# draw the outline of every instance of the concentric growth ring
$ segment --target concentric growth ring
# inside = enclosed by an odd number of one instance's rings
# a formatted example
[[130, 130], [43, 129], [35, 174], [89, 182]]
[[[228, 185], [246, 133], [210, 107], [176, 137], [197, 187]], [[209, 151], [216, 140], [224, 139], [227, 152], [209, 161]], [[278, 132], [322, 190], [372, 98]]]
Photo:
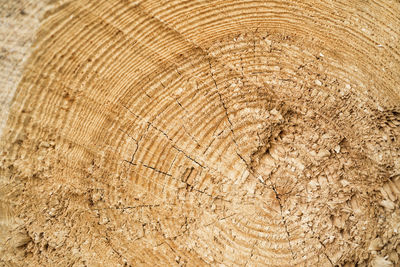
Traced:
[[68, 1], [46, 15], [14, 100], [4, 137], [3, 177], [8, 191], [2, 201], [14, 210], [13, 237], [5, 244], [3, 260], [7, 262], [67, 266], [173, 266], [178, 265], [199, 266], [305, 266], [354, 265], [393, 266], [399, 264], [398, 252], [400, 149], [400, 75], [400, 4], [395, 1], [243, 1]]

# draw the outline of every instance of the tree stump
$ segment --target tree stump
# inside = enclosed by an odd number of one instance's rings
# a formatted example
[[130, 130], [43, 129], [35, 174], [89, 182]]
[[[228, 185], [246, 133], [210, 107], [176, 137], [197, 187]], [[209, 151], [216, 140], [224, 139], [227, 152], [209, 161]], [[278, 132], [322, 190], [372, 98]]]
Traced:
[[[400, 2], [396, 0], [330, 0], [314, 1], [292, 0], [272, 1], [190, 0], [137, 0], [74, 1], [40, 2], [42, 6], [53, 6], [42, 16], [46, 9], [32, 8], [32, 16], [42, 17], [39, 29], [27, 33], [16, 30], [19, 37], [34, 36], [35, 40], [24, 57], [26, 61], [3, 65], [6, 73], [12, 73], [18, 78], [1, 77], [4, 98], [2, 109], [7, 119], [2, 135], [0, 204], [1, 234], [1, 263], [6, 266], [399, 266], [400, 192]], [[11, 34], [15, 29], [8, 24], [2, 26], [2, 32]], [[19, 20], [15, 9], [10, 18]]]

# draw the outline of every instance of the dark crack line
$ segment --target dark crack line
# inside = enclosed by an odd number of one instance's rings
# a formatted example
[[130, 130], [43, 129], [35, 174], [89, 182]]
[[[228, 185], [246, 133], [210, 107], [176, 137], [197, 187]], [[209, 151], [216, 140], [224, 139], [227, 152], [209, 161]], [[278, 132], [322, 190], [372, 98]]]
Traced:
[[333, 263], [333, 262], [327, 254], [326, 251], [326, 247], [321, 241], [319, 236], [316, 237], [315, 234], [315, 232], [313, 228], [313, 227], [312, 223], [310, 227], [309, 227], [313, 235], [313, 238], [318, 240], [318, 241], [322, 246], [324, 249], [324, 251], [322, 252], [331, 264], [332, 266], [336, 266]]
[[[178, 31], [174, 28], [169, 25], [168, 24], [168, 23], [160, 19], [159, 17], [155, 16], [151, 16], [152, 18], [156, 18], [160, 23], [168, 29], [174, 32], [183, 37], [183, 39], [193, 46], [196, 49], [200, 49], [202, 53], [201, 54], [209, 59], [210, 69], [211, 65], [210, 58], [214, 58], [218, 63], [220, 61], [216, 58], [210, 55], [206, 50], [206, 49], [196, 44], [191, 40], [184, 38], [182, 33]], [[233, 136], [233, 140], [236, 145], [237, 149], [239, 149], [238, 145], [235, 139], [235, 136], [233, 131], [232, 122], [231, 122], [227, 113], [227, 109], [224, 102], [222, 101], [222, 97], [218, 90], [217, 85], [212, 73], [211, 72], [212, 77], [222, 104], [223, 104], [227, 118], [231, 126], [231, 131]], [[177, 63], [173, 61], [168, 60], [168, 62], [172, 63], [175, 67], [176, 72], [181, 76], [183, 75], [179, 72]], [[151, 15], [150, 14], [147, 10], [141, 9], [143, 13], [147, 14], [145, 15]], [[258, 30], [258, 27], [254, 33], [254, 37], [260, 37], [256, 35]], [[154, 52], [155, 54], [159, 55], [158, 53], [150, 49], [149, 47], [145, 46], [147, 48]], [[242, 77], [245, 78], [244, 74], [243, 73], [243, 65], [242, 67]], [[193, 67], [193, 64], [191, 60], [190, 62]], [[165, 88], [164, 84], [161, 83], [164, 88]], [[110, 26], [114, 27], [116, 26], [112, 25]], [[203, 80], [201, 82], [204, 84]], [[254, 40], [254, 44], [255, 46], [255, 42]], [[246, 77], [246, 81], [248, 80]], [[126, 34], [125, 32], [122, 33]], [[139, 7], [139, 5], [136, 6]]]
[[[152, 166], [150, 166], [146, 164], [140, 162], [140, 165], [146, 168], [148, 168], [158, 173], [162, 174], [166, 176], [172, 177], [172, 175], [166, 172], [160, 170]], [[123, 160], [126, 162], [130, 164], [131, 165], [136, 166], [139, 164], [131, 162], [126, 160]]]
[[[171, 170], [175, 162], [178, 155], [179, 154], [175, 154], [174, 158], [171, 164], [168, 169], [167, 173], [169, 173]], [[166, 183], [163, 184], [162, 192], [163, 194], [165, 189]]]
[[[192, 139], [192, 141], [196, 143], [199, 147], [201, 146], [197, 139], [191, 134], [188, 132], [185, 126], [185, 124], [182, 124], [182, 127], [187, 135]], [[175, 99], [176, 103], [179, 105], [185, 114], [186, 120], [190, 121], [189, 120], [189, 116], [186, 110], [183, 106], [176, 97]]]
[[[272, 182], [270, 178], [268, 180], [270, 184], [270, 186], [274, 193], [279, 205], [280, 209], [281, 217], [282, 217], [282, 221], [284, 225], [287, 236], [288, 243], [290, 252], [291, 252], [293, 260], [297, 259], [296, 258], [296, 256], [294, 252], [292, 247], [290, 233], [288, 229], [286, 219], [283, 213], [284, 208], [283, 207], [281, 200], [280, 195], [277, 191], [275, 186]], [[265, 186], [267, 186], [267, 184], [262, 179], [256, 178], [258, 177], [263, 177], [256, 172], [249, 166], [248, 165], [248, 170], [251, 175], [258, 180]]]
[[248, 259], [244, 265], [244, 267], [246, 267], [249, 261], [251, 261], [252, 258], [254, 254], [253, 254], [255, 246], [258, 244], [258, 240], [256, 240], [253, 245], [251, 250], [249, 259]]
[[[191, 44], [196, 49], [200, 49], [202, 52], [203, 57], [207, 57], [209, 61], [210, 65], [211, 64], [210, 59], [211, 58], [215, 59], [218, 63], [219, 62], [218, 58], [211, 56], [206, 50], [206, 49], [194, 43], [190, 40], [184, 38], [187, 42]], [[179, 35], [183, 36], [183, 34], [172, 27], [167, 23], [156, 16], [151, 16], [154, 17], [160, 22], [168, 29], [169, 29], [174, 32], [175, 32]], [[180, 75], [182, 75], [179, 71], [177, 67], [177, 63], [173, 61], [169, 60], [166, 60], [170, 63], [175, 67], [176, 72]], [[246, 79], [246, 81], [252, 83], [251, 81], [246, 78], [243, 72], [243, 64], [242, 67], [242, 78]], [[235, 143], [237, 147], [237, 149], [239, 149], [237, 144], [235, 138], [233, 131], [233, 129], [231, 126], [231, 131], [233, 134], [233, 138]], [[258, 28], [254, 33], [255, 38], [257, 36], [260, 40], [262, 39], [257, 33]], [[200, 79], [196, 78], [195, 77], [196, 81], [199, 81], [204, 84], [204, 83], [205, 82]], [[154, 52], [155, 54], [160, 55], [155, 51], [154, 51], [148, 47], [145, 48], [147, 48]], [[143, 12], [148, 15], [151, 14], [142, 9]], [[227, 115], [228, 122], [229, 120], [231, 125], [232, 125], [232, 123]], [[213, 79], [216, 86], [216, 83], [214, 77], [212, 76]], [[161, 84], [165, 89], [165, 85], [161, 83]], [[193, 66], [193, 64], [190, 60], [191, 65]], [[222, 100], [222, 97], [219, 92], [219, 94]], [[122, 32], [126, 35], [128, 33]], [[110, 26], [114, 27], [116, 26], [112, 25]], [[221, 12], [225, 13], [224, 11]], [[243, 26], [246, 28], [248, 27]], [[275, 94], [274, 95], [276, 98]]]
[[[175, 29], [171, 28], [166, 22], [162, 21], [163, 26], [164, 25], [166, 25], [167, 28], [172, 30], [173, 31], [177, 32], [178, 34], [179, 35], [183, 37], [183, 34], [179, 32]], [[241, 26], [242, 26], [247, 29], [249, 28], [246, 25], [239, 22], [235, 22], [238, 24]], [[280, 203], [280, 199], [279, 196], [276, 191], [274, 187], [273, 188], [277, 198], [279, 201]], [[200, 49], [205, 52], [203, 49], [203, 48], [200, 47], [195, 44], [194, 43], [195, 47], [201, 48]], [[221, 11], [226, 14], [224, 10]], [[161, 22], [161, 21], [158, 17], [157, 19]], [[186, 40], [185, 38], [186, 41], [191, 42], [190, 40]], [[180, 74], [178, 70], [176, 71]], [[255, 47], [254, 50], [255, 52]], [[239, 154], [238, 155], [239, 157]], [[282, 210], [281, 211], [282, 213]]]
[[[205, 48], [198, 45], [191, 40], [184, 37], [183, 34], [163, 20], [158, 17], [147, 10], [143, 9], [138, 3], [135, 7], [140, 9], [140, 11], [149, 16], [156, 19], [165, 27], [180, 36], [197, 50], [200, 50], [203, 56], [208, 58], [212, 58], [219, 62], [218, 58], [216, 58], [210, 55]], [[169, 62], [175, 67], [175, 71], [181, 76], [182, 75], [179, 70], [177, 62], [165, 59], [156, 51], [148, 47], [143, 44], [140, 44], [162, 58], [165, 62]], [[128, 32], [125, 32], [121, 30], [115, 25], [109, 22], [105, 22], [111, 27], [114, 28], [118, 31], [127, 36], [128, 40], [134, 40], [134, 44], [138, 42], [131, 37], [130, 37]], [[257, 37], [261, 40], [262, 38], [257, 34], [258, 28], [254, 33], [254, 38]], [[247, 81], [251, 83], [245, 76], [243, 72], [243, 64], [242, 67], [242, 76]], [[247, 26], [237, 23], [240, 25], [251, 31]], [[188, 62], [193, 66], [192, 60]], [[146, 95], [148, 93], [142, 89]], [[222, 11], [224, 14], [225, 12], [223, 9]], [[196, 78], [197, 81], [201, 79]], [[161, 83], [164, 88], [165, 86]], [[228, 118], [229, 121], [229, 117]]]
[[[172, 147], [176, 150], [181, 153], [187, 158], [198, 165], [199, 166], [204, 169], [207, 169], [204, 165], [199, 162], [194, 158], [193, 158], [184, 151], [175, 145], [173, 143]], [[170, 140], [172, 140], [171, 138]]]
[[[136, 114], [127, 107], [126, 106], [121, 104], [122, 108], [123, 107], [130, 113], [138, 119], [148, 124], [148, 127], [152, 127], [153, 128], [162, 134], [170, 143], [172, 147], [173, 148], [184, 155], [185, 157], [199, 166], [203, 169], [208, 169], [206, 170], [214, 171], [221, 175], [225, 178], [229, 180], [231, 179], [225, 175], [220, 171], [210, 167], [206, 167], [204, 164], [200, 163], [197, 159], [192, 157], [189, 155], [182, 149], [175, 145], [175, 142], [170, 138], [166, 132], [160, 129], [151, 122], [147, 120]], [[246, 165], [247, 166], [248, 166], [247, 162], [244, 159], [237, 151], [236, 152]], [[235, 139], [233, 139], [235, 144], [238, 147], [236, 142], [235, 141]], [[148, 150], [146, 151], [148, 151], [154, 155], [153, 153]], [[211, 174], [210, 172], [211, 176], [215, 176]], [[224, 159], [226, 159], [225, 156]]]
[[275, 186], [274, 186], [271, 181], [271, 185], [279, 204], [281, 213], [282, 220], [285, 228], [286, 234], [287, 232], [287, 236], [290, 252], [291, 250], [292, 257], [294, 261], [296, 258], [295, 254], [294, 253], [292, 248], [291, 241], [290, 233], [288, 230], [286, 219], [283, 213], [283, 206], [281, 202], [281, 199], [277, 191], [276, 190]]
[[[122, 261], [126, 260], [124, 256], [118, 251], [115, 249], [111, 241], [110, 236], [109, 238], [107, 231], [106, 233], [106, 237], [105, 235], [106, 242], [114, 252], [115, 253], [120, 257]], [[135, 241], [139, 239], [141, 238], [139, 238], [135, 240], [133, 241]]]
[[215, 224], [219, 222], [227, 219], [237, 215], [240, 215], [240, 213], [235, 213], [218, 219], [213, 222], [206, 224], [201, 225], [198, 227], [192, 230], [188, 227], [186, 227], [184, 231], [178, 235], [172, 237], [166, 238], [169, 239], [174, 239], [174, 240], [179, 237], [183, 236], [186, 232], [190, 232], [190, 231], [194, 232], [200, 230], [200, 229], [208, 227]]
[[[219, 62], [221, 61], [218, 58], [213, 56], [208, 52], [206, 47], [203, 47], [197, 44], [192, 40], [185, 37], [183, 33], [179, 31], [174, 27], [168, 24], [168, 22], [163, 20], [158, 16], [150, 11], [144, 9], [139, 5], [136, 7], [141, 8], [141, 12], [150, 17], [155, 19], [159, 22], [167, 29], [173, 32], [179, 36], [191, 46], [192, 46], [193, 50], [201, 51], [200, 53], [203, 57], [212, 58]], [[239, 25], [247, 29], [248, 31], [253, 33], [254, 39], [262, 40], [262, 37], [258, 33], [258, 28], [254, 31], [253, 31], [245, 25], [239, 22], [236, 23]], [[171, 60], [166, 60], [163, 58], [166, 61], [174, 65], [176, 70], [179, 75], [181, 75], [178, 69], [178, 64]], [[252, 83], [243, 73], [243, 63], [242, 66], [242, 77], [246, 79], [247, 82]], [[145, 47], [147, 48], [162, 58], [159, 53], [146, 46]], [[192, 60], [189, 60], [190, 64], [194, 67]], [[225, 11], [221, 9], [221, 11], [226, 15]], [[186, 60], [188, 58], [181, 54]], [[200, 78], [195, 80], [201, 80]], [[255, 46], [255, 40], [254, 43]]]
[[212, 71], [212, 67], [210, 59], [209, 60], [209, 64], [211, 77], [215, 86], [217, 94], [218, 94], [219, 98], [219, 100], [225, 112], [225, 115], [229, 124], [230, 124], [230, 129], [233, 136], [233, 141], [236, 145], [237, 146], [233, 129], [233, 125], [230, 119], [228, 114], [228, 110], [224, 101], [223, 100], [222, 96], [218, 87]]
[[[203, 156], [206, 153], [216, 139], [215, 134], [224, 119], [221, 119], [215, 128], [215, 129], [212, 134], [213, 139], [211, 141], [208, 145], [204, 152], [203, 151]], [[218, 137], [220, 136], [225, 129], [224, 129], [216, 136]], [[220, 153], [219, 156], [222, 156]], [[223, 158], [225, 158], [224, 156]]]
[[[186, 184], [186, 187], [193, 191], [206, 195], [211, 198], [215, 200], [215, 199], [219, 199], [223, 201], [231, 203], [231, 201], [227, 200], [222, 197], [218, 196], [215, 196], [204, 191], [196, 188], [194, 185], [184, 181], [164, 171], [159, 170], [156, 168], [152, 166], [147, 165], [140, 162], [138, 163], [133, 163], [126, 160], [123, 161], [133, 166], [136, 166], [140, 165], [144, 167], [152, 170], [156, 172], [169, 177], [173, 179], [183, 183]], [[150, 179], [140, 174], [138, 172], [134, 171], [135, 172], [140, 176], [146, 179]], [[175, 189], [177, 188], [173, 188], [171, 189]]]
[[169, 140], [173, 148], [175, 149], [179, 152], [184, 154], [186, 158], [187, 158], [198, 165], [203, 168], [205, 168], [199, 161], [195, 159], [190, 156], [183, 150], [177, 146], [176, 145], [174, 141], [170, 138], [166, 132], [160, 129], [151, 122], [137, 115], [124, 105], [122, 105], [124, 108], [138, 119], [143, 121], [153, 128], [159, 132]]
[[[196, 159], [187, 154], [186, 152], [177, 146], [176, 146], [174, 141], [169, 137], [167, 133], [157, 127], [151, 122], [139, 116], [133, 112], [128, 108], [125, 106], [121, 104], [124, 108], [138, 119], [143, 121], [148, 124], [147, 130], [150, 126], [162, 134], [170, 143], [172, 147], [180, 153], [182, 153], [185, 157], [193, 162], [199, 166], [203, 169], [207, 169], [211, 171], [215, 171], [220, 174], [227, 179], [230, 179], [225, 175], [223, 174], [218, 170], [211, 169], [210, 167], [206, 167]], [[197, 189], [193, 189], [193, 190], [198, 191], [202, 193], [208, 194], [211, 197], [213, 197], [212, 195], [204, 192]], [[128, 163], [131, 165], [135, 165], [134, 163], [126, 160], [122, 160]], [[215, 198], [221, 199], [225, 201], [229, 202], [231, 201], [226, 200], [221, 197], [214, 197]], [[150, 151], [146, 149], [148, 152], [154, 154]], [[134, 140], [137, 140], [132, 137], [130, 137]], [[189, 188], [193, 187], [191, 184]], [[138, 172], [137, 174], [141, 176]], [[125, 131], [120, 130], [123, 132]], [[215, 175], [210, 174], [213, 176]], [[129, 136], [127, 133], [126, 134]]]
[[[234, 131], [233, 133], [232, 123], [229, 118], [229, 116], [227, 116], [228, 121], [229, 122], [231, 126], [231, 130], [233, 137], [235, 143], [237, 147], [239, 147], [238, 146], [234, 137]], [[220, 95], [219, 90], [218, 93], [220, 100], [223, 105], [225, 109], [226, 115], [227, 115], [227, 110], [225, 104], [223, 103], [221, 93]], [[279, 196], [276, 191], [274, 187], [273, 188], [275, 193], [280, 205], [281, 205]], [[238, 156], [243, 160], [246, 165], [247, 166], [248, 166], [247, 162], [244, 159], [236, 150]], [[195, 46], [196, 48], [200, 48], [204, 53], [208, 55], [208, 53], [202, 48], [196, 45]], [[163, 24], [167, 25], [167, 27], [171, 29], [164, 21]], [[213, 79], [216, 86], [216, 82], [214, 78], [214, 76]], [[182, 152], [182, 150], [180, 148], [178, 151]], [[180, 74], [178, 69], [175, 70]], [[182, 34], [178, 32], [179, 35], [183, 35]], [[282, 212], [282, 205], [281, 207], [281, 214]], [[189, 156], [185, 154], [186, 158], [187, 157]], [[177, 30], [173, 29], [171, 30], [175, 31]], [[189, 157], [189, 159], [193, 160], [193, 159]], [[239, 25], [241, 25], [243, 26], [240, 22]], [[225, 13], [223, 9], [222, 11], [224, 13]], [[258, 34], [254, 34], [255, 36]], [[246, 26], [243, 27], [247, 28]], [[173, 147], [176, 149], [178, 148]], [[255, 41], [254, 44], [255, 46]], [[255, 47], [254, 50], [255, 52]], [[218, 88], [216, 89], [218, 90]], [[242, 70], [243, 72], [243, 69]], [[244, 75], [243, 76], [244, 78]], [[290, 244], [290, 241], [289, 242]]]
[[203, 152], [203, 155], [205, 155], [210, 147], [211, 147], [215, 140], [215, 139], [214, 137]]
[[[144, 204], [140, 205], [134, 206], [116, 207], [100, 208], [98, 208], [92, 209], [97, 211], [102, 210], [113, 209], [118, 210], [135, 209], [144, 208], [148, 208], [159, 207], [162, 205], [160, 204]], [[175, 205], [173, 204], [165, 204], [168, 205]]]
[[224, 102], [216, 81], [214, 77], [214, 75], [212, 71], [212, 66], [210, 58], [209, 61], [210, 74], [213, 81], [216, 89], [216, 93], [218, 94], [219, 98], [219, 100], [224, 110], [226, 118], [229, 124], [229, 128], [231, 132], [232, 136], [232, 140], [236, 147], [236, 153], [239, 157], [245, 164], [247, 167], [248, 165], [248, 164], [246, 160], [240, 155], [239, 150], [239, 146], [236, 140], [233, 124], [229, 117], [227, 108], [225, 102]]
[[138, 140], [129, 135], [129, 134], [121, 129], [118, 129], [130, 137], [135, 142], [136, 146], [135, 150], [131, 158], [131, 161], [129, 162], [133, 162], [136, 154], [139, 148], [139, 145], [141, 141], [146, 134], [148, 130], [150, 125], [148, 125], [144, 132], [140, 137]]
[[[218, 219], [217, 220], [213, 222], [202, 226], [202, 227], [206, 227], [216, 224], [216, 223], [221, 221], [232, 217], [239, 214], [240, 213], [235, 213], [230, 215], [229, 215], [222, 218]], [[196, 229], [196, 230], [200, 230], [198, 229], [200, 228]]]
[[331, 264], [333, 267], [334, 265], [332, 261], [328, 255], [326, 253], [326, 248], [324, 244], [320, 241], [319, 241], [322, 246], [323, 246], [325, 251], [323, 253]]

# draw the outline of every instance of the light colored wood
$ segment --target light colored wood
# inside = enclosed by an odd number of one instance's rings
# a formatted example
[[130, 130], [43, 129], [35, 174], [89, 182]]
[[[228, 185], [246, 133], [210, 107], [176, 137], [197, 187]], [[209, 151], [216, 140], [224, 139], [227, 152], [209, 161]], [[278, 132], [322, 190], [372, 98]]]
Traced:
[[80, 0], [61, 3], [44, 17], [19, 82], [2, 136], [1, 200], [3, 228], [1, 261], [6, 265], [55, 266], [356, 266], [398, 266], [400, 214], [399, 209], [400, 181], [400, 2], [387, 0], [353, 1], [230, 1], [226, 0], [160, 1], [98, 1]]

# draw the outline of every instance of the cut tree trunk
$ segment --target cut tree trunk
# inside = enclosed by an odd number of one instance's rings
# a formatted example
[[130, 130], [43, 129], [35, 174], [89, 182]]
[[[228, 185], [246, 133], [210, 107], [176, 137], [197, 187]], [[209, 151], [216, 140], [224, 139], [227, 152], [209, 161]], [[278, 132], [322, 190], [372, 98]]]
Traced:
[[[2, 115], [0, 210], [0, 263], [8, 266], [399, 266], [400, 194], [400, 2], [396, 0], [327, 0], [317, 1], [145, 0], [141, 1], [79, 0], [80, 1], [14, 2], [11, 8], [2, 7], [2, 35], [16, 36], [2, 42]], [[27, 13], [33, 23], [15, 27], [10, 21], [19, 21]], [[8, 53], [18, 47], [19, 58], [11, 60]], [[35, 40], [30, 48], [30, 42], [18, 43], [24, 38]]]

